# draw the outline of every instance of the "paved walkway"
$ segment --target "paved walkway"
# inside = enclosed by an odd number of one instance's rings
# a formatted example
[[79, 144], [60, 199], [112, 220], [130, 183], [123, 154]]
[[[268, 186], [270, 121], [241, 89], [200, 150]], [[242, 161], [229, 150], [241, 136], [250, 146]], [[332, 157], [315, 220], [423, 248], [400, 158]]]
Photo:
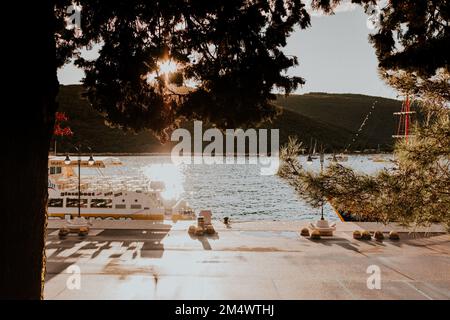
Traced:
[[[399, 226], [390, 225], [339, 223], [335, 237], [314, 241], [299, 236], [298, 231], [307, 222], [259, 222], [237, 223], [228, 228], [219, 222], [215, 224], [218, 231], [216, 236], [190, 237], [186, 231], [191, 222], [173, 222], [155, 223], [142, 221], [120, 222], [95, 222], [88, 237], [83, 239], [73, 235], [62, 241], [57, 236], [58, 222], [52, 220], [49, 224], [47, 247], [47, 272], [45, 294], [46, 299], [450, 299], [450, 235], [441, 233], [442, 229], [436, 226], [427, 230], [417, 230], [432, 232], [427, 235], [420, 233], [415, 238], [403, 232], [400, 241], [359, 241], [352, 239], [352, 231], [356, 229], [380, 230], [387, 231], [394, 229], [402, 231]], [[380, 269], [381, 289], [368, 290], [367, 283], [368, 275], [367, 268], [374, 270]], [[79, 290], [73, 271], [81, 271]]]

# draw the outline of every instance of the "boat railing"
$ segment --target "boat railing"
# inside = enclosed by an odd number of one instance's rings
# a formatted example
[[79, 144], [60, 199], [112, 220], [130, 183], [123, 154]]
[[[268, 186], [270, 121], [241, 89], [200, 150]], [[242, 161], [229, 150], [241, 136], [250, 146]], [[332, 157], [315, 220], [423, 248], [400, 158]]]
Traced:
[[[121, 191], [146, 192], [150, 191], [149, 185], [150, 183], [148, 180], [137, 177], [116, 177], [94, 176], [87, 176], [82, 178], [81, 187], [82, 191], [91, 190], [97, 192], [117, 192]], [[55, 182], [61, 191], [76, 190], [78, 187], [78, 178], [75, 176], [71, 177], [68, 177], [56, 179]]]

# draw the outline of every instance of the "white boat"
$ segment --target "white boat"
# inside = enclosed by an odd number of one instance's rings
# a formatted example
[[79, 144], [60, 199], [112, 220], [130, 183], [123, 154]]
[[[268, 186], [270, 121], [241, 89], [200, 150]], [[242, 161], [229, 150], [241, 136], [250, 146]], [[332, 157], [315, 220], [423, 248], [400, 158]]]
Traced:
[[390, 160], [381, 155], [377, 154], [378, 155], [375, 155], [369, 158], [372, 162], [381, 163], [389, 162]]
[[[80, 203], [80, 213], [82, 217], [90, 218], [113, 219], [162, 220], [170, 218], [175, 220], [184, 219], [194, 219], [196, 215], [185, 200], [166, 199], [161, 195], [165, 187], [163, 182], [150, 180], [141, 176], [105, 176], [101, 170], [103, 168], [123, 165], [119, 158], [111, 157], [97, 157], [92, 161], [87, 157], [81, 157], [80, 168], [93, 168], [98, 171], [99, 175], [82, 175], [79, 187], [78, 170], [78, 156], [69, 161], [66, 157], [49, 156], [48, 187], [49, 198], [48, 203], [48, 218], [63, 218], [74, 217], [78, 215], [78, 203]], [[77, 190], [80, 186], [80, 196]]]
[[343, 154], [334, 154], [333, 156], [328, 158], [328, 160], [331, 160], [333, 162], [347, 162], [349, 158], [347, 155]]

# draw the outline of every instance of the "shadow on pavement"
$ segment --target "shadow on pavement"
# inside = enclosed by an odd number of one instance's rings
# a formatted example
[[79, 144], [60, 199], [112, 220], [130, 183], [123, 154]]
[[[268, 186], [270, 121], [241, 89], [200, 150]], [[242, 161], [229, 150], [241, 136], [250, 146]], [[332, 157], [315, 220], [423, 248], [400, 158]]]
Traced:
[[145, 230], [132, 230], [112, 229], [104, 230], [94, 236], [79, 237], [78, 235], [70, 235], [62, 239], [57, 236], [48, 236], [46, 249], [47, 255], [46, 276], [44, 281], [49, 281], [54, 277], [63, 272], [71, 265], [77, 262], [78, 258], [95, 259], [102, 255], [107, 259], [119, 259], [131, 253], [127, 258], [133, 260], [139, 256], [143, 258], [162, 258], [164, 251], [164, 246], [162, 241], [167, 235], [171, 229], [170, 225], [160, 224], [157, 229]]

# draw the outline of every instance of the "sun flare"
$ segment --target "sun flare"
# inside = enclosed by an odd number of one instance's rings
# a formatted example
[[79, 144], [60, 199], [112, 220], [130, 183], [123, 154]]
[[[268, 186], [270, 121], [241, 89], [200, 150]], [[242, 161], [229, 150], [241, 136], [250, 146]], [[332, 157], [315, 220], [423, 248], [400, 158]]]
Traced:
[[160, 194], [167, 199], [177, 199], [181, 196], [184, 191], [183, 187], [184, 175], [180, 167], [172, 164], [153, 164], [144, 168], [143, 173], [149, 178], [153, 181], [162, 181], [165, 186], [165, 190]]
[[158, 63], [158, 69], [161, 74], [168, 74], [177, 71], [178, 67], [177, 63], [175, 61], [168, 59], [170, 60], [165, 60]]

